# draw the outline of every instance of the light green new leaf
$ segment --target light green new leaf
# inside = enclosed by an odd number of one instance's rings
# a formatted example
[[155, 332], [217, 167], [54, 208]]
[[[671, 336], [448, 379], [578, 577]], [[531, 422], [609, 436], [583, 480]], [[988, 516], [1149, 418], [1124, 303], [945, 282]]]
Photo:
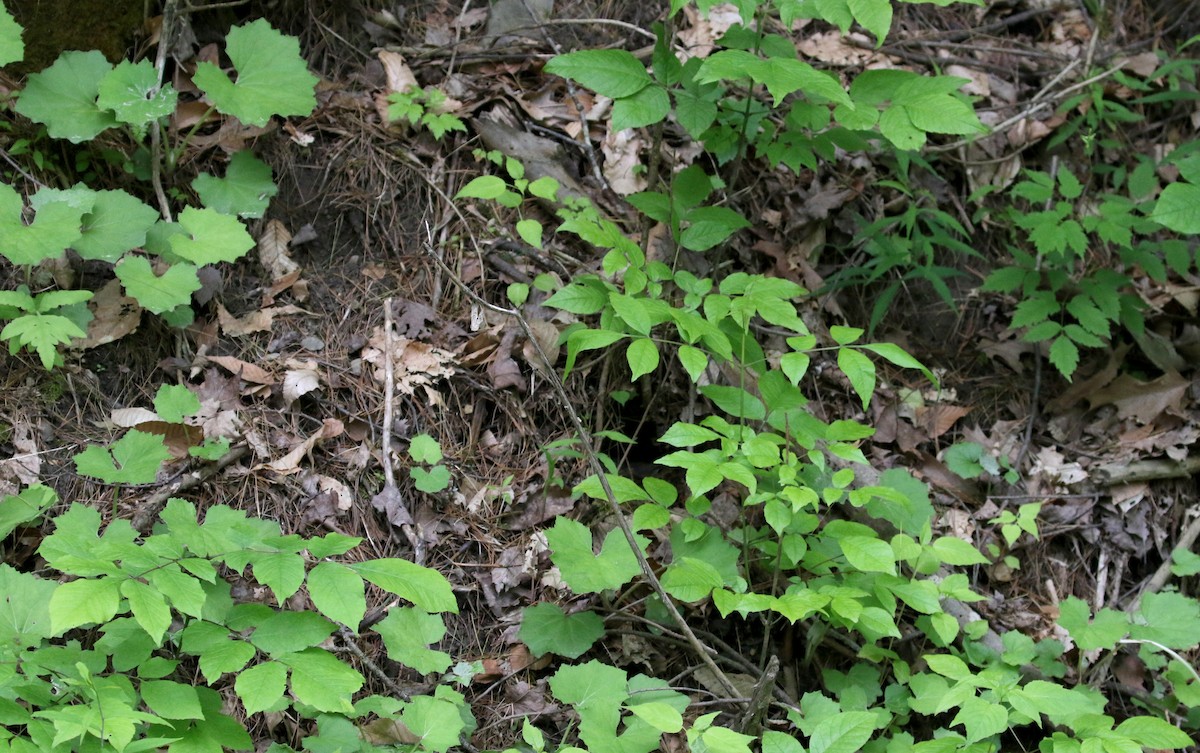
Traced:
[[864, 572], [881, 572], [896, 575], [895, 555], [890, 545], [880, 539], [866, 536], [844, 536], [837, 540], [849, 564], [857, 570]]
[[247, 149], [235, 153], [230, 160], [224, 178], [217, 178], [207, 173], [201, 173], [193, 182], [193, 187], [204, 205], [221, 213], [249, 218], [262, 218], [272, 198], [279, 192], [273, 180], [271, 168]]
[[682, 557], [669, 565], [661, 579], [664, 589], [673, 597], [685, 602], [695, 602], [708, 597], [715, 588], [720, 588], [723, 584], [723, 580], [719, 572], [709, 562], [693, 557]]
[[198, 265], [237, 261], [256, 244], [243, 225], [236, 217], [224, 214], [214, 209], [187, 207], [179, 215], [179, 224], [186, 233], [170, 236], [171, 250], [180, 257]]
[[937, 385], [937, 379], [932, 372], [919, 361], [895, 344], [889, 343], [872, 343], [859, 346], [864, 350], [869, 351], [902, 368], [908, 368], [918, 370]]
[[949, 94], [929, 94], [907, 102], [902, 107], [914, 127], [926, 132], [959, 135], [986, 133], [987, 129], [979, 120], [970, 104]]
[[580, 281], [576, 280], [570, 283], [556, 292], [545, 301], [544, 305], [580, 315], [588, 315], [597, 313], [608, 303], [608, 295], [602, 284], [595, 280]]
[[650, 702], [652, 703], [639, 704], [628, 706], [627, 709], [658, 731], [673, 734], [678, 732], [682, 729], [683, 723], [682, 715], [674, 708], [664, 702]]
[[570, 659], [577, 658], [590, 649], [592, 645], [604, 635], [603, 619], [589, 610], [567, 616], [557, 604], [542, 603], [524, 609], [518, 636], [536, 657], [552, 652]]
[[604, 96], [614, 99], [632, 96], [651, 84], [652, 80], [643, 64], [628, 51], [616, 49], [603, 50], [583, 50], [554, 57], [545, 67], [546, 72], [568, 78]]
[[127, 256], [115, 265], [114, 271], [123, 284], [126, 293], [137, 301], [145, 309], [158, 315], [190, 303], [192, 294], [202, 287], [195, 266], [183, 263], [171, 265], [161, 276], [155, 274], [148, 260], [141, 256]]
[[307, 583], [309, 594], [314, 604], [322, 614], [356, 632], [366, 610], [364, 581], [361, 576], [342, 563], [326, 561], [317, 564], [308, 574]]
[[962, 539], [952, 536], [945, 536], [939, 538], [932, 543], [932, 548], [934, 552], [943, 563], [955, 566], [967, 566], [979, 564], [988, 564], [989, 560], [970, 543]]
[[299, 554], [280, 552], [265, 555], [254, 561], [254, 575], [257, 580], [269, 587], [280, 605], [297, 591], [305, 578], [304, 558]]
[[1165, 187], [1159, 197], [1150, 218], [1171, 230], [1183, 234], [1200, 234], [1200, 186], [1184, 182], [1175, 182]]
[[631, 371], [631, 380], [635, 381], [641, 377], [654, 371], [659, 363], [659, 354], [656, 344], [649, 338], [637, 338], [631, 342], [626, 352], [627, 361]]
[[[183, 572], [179, 565], [171, 563], [147, 572], [146, 577], [157, 590], [169, 599], [173, 607], [184, 614], [200, 618], [207, 597], [199, 581], [191, 575]], [[215, 577], [209, 560], [193, 559], [183, 561], [184, 565], [198, 570], [207, 567], [211, 577]]]
[[11, 63], [21, 61], [24, 56], [24, 46], [22, 38], [22, 28], [1, 4], [0, 6], [0, 66], [6, 66]]
[[170, 453], [165, 446], [161, 436], [132, 429], [111, 447], [111, 451], [99, 445], [90, 445], [81, 453], [73, 457], [78, 473], [109, 483], [143, 484], [153, 482], [161, 465], [170, 459]]
[[119, 585], [122, 579], [110, 576], [97, 579], [81, 579], [62, 584], [54, 591], [49, 603], [49, 610], [52, 635], [59, 635], [66, 631], [79, 626], [91, 624], [103, 624], [113, 619], [119, 607], [120, 599]]
[[487, 200], [492, 200], [496, 199], [507, 191], [508, 187], [504, 180], [497, 176], [491, 175], [482, 175], [473, 179], [457, 192], [454, 199], [471, 198], [477, 198]]
[[750, 223], [737, 212], [727, 207], [701, 207], [688, 213], [685, 219], [689, 224], [680, 235], [679, 242], [684, 248], [699, 252], [706, 251], [723, 242], [740, 229], [749, 227]]
[[352, 569], [368, 581], [389, 592], [398, 595], [428, 612], [458, 612], [457, 602], [448, 580], [441, 573], [406, 560], [395, 558], [382, 558], [349, 565]]
[[288, 669], [284, 664], [276, 661], [266, 661], [239, 673], [234, 685], [235, 691], [243, 703], [247, 714], [252, 714], [270, 709], [283, 699], [285, 694]]
[[147, 231], [158, 219], [158, 212], [130, 194], [120, 190], [94, 191], [94, 201], [91, 212], [83, 217], [80, 237], [70, 245], [85, 259], [115, 262], [126, 252], [145, 243]]
[[0, 538], [5, 537], [20, 525], [38, 518], [43, 513], [58, 501], [57, 494], [51, 489], [41, 484], [35, 484], [24, 489], [18, 494], [5, 497], [0, 503]]
[[0, 183], [0, 240], [0, 254], [17, 266], [31, 265], [60, 256], [64, 250], [80, 237], [83, 215], [92, 208], [67, 200], [46, 202], [36, 207], [36, 217], [28, 227], [22, 220], [23, 202], [19, 194], [7, 184]]
[[410, 457], [416, 462], [428, 464], [436, 464], [441, 462], [444, 456], [439, 443], [430, 434], [423, 433], [411, 437], [408, 452]]
[[1008, 712], [1004, 705], [974, 697], [966, 700], [952, 721], [950, 725], [961, 724], [965, 725], [967, 742], [976, 742], [1004, 732], [1008, 727]]
[[838, 350], [837, 361], [839, 369], [845, 374], [862, 403], [863, 409], [867, 409], [874, 392], [876, 381], [876, 372], [875, 367], [868, 357], [858, 351], [851, 348], [843, 347]]
[[195, 414], [200, 409], [200, 402], [198, 397], [184, 385], [169, 385], [163, 384], [158, 390], [154, 399], [154, 408], [160, 419], [170, 423], [181, 423], [185, 417]]
[[163, 680], [142, 680], [139, 689], [143, 700], [152, 712], [166, 719], [204, 719], [198, 693], [195, 687], [181, 683]]
[[1200, 644], [1200, 630], [1196, 630], [1200, 622], [1200, 603], [1196, 599], [1177, 592], [1147, 593], [1143, 598], [1141, 606], [1130, 632], [1132, 638], [1156, 641], [1172, 649], [1187, 650]]
[[365, 684], [362, 675], [327, 651], [317, 648], [310, 648], [298, 653], [282, 656], [277, 660], [291, 668], [291, 687], [296, 699], [321, 711], [340, 713], [347, 713], [353, 711], [352, 696]]
[[18, 317], [7, 324], [0, 332], [0, 340], [13, 340], [17, 346], [37, 352], [45, 369], [50, 370], [58, 360], [57, 345], [69, 343], [73, 339], [85, 337], [86, 333], [67, 317], [56, 315], [31, 314]]
[[232, 28], [226, 36], [227, 53], [237, 71], [237, 82], [233, 82], [219, 67], [207, 62], [198, 63], [193, 80], [218, 110], [234, 116], [247, 125], [264, 127], [272, 116], [308, 116], [316, 106], [314, 91], [318, 79], [310, 73], [300, 53], [299, 42], [293, 37], [283, 35], [261, 19], [242, 26]]
[[112, 113], [99, 107], [96, 102], [100, 82], [112, 68], [101, 52], [93, 50], [87, 52], [73, 51], [63, 52], [49, 68], [30, 75], [16, 105], [17, 112], [47, 126], [47, 133], [54, 138], [61, 138], [77, 144], [91, 139], [118, 122]]
[[611, 129], [618, 131], [655, 124], [665, 119], [670, 110], [670, 99], [666, 90], [658, 85], [647, 86], [631, 96], [619, 98], [613, 103], [612, 122]]
[[154, 587], [133, 579], [128, 579], [120, 584], [120, 592], [126, 599], [137, 623], [144, 629], [154, 642], [156, 646], [161, 645], [163, 637], [171, 624], [172, 616], [165, 597]]
[[1116, 727], [1115, 732], [1133, 740], [1143, 748], [1164, 749], [1174, 749], [1187, 747], [1196, 743], [1191, 736], [1174, 725], [1159, 718], [1148, 716], [1138, 716], [1126, 720]]
[[870, 712], [860, 711], [848, 711], [827, 717], [817, 724], [810, 737], [809, 746], [809, 753], [854, 753], [860, 750], [870, 738], [875, 728], [876, 715]]
[[539, 221], [532, 219], [522, 219], [517, 222], [515, 227], [518, 234], [527, 244], [539, 249], [543, 249], [543, 226]]
[[891, 0], [848, 0], [847, 6], [857, 22], [875, 36], [877, 40], [877, 47], [882, 44], [890, 29], [893, 15]]
[[448, 488], [450, 481], [450, 470], [444, 465], [437, 465], [428, 469], [416, 467], [410, 469], [409, 473], [417, 489], [426, 493], [435, 494], [443, 491]]
[[97, 102], [100, 108], [112, 110], [120, 121], [131, 125], [140, 132], [144, 132], [145, 125], [174, 113], [179, 94], [168, 84], [159, 89], [157, 72], [150, 60], [142, 60], [135, 63], [125, 60], [118, 63], [99, 83]]
[[387, 617], [375, 626], [375, 631], [383, 638], [389, 658], [420, 673], [444, 672], [453, 661], [451, 655], [429, 648], [444, 637], [445, 631], [444, 620], [439, 616], [430, 614], [415, 608], [403, 607], [390, 610]]

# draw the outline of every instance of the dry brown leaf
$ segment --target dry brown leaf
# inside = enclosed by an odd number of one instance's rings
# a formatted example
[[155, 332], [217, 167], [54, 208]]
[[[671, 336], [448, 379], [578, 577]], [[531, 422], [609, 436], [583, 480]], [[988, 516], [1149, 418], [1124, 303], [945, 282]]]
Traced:
[[174, 458], [183, 458], [188, 456], [190, 448], [199, 446], [204, 442], [205, 436], [204, 431], [200, 427], [177, 423], [170, 423], [162, 421], [151, 421], [138, 424], [134, 427], [139, 431], [161, 436], [165, 446]]
[[1144, 382], [1124, 373], [1106, 387], [1088, 396], [1089, 405], [1093, 408], [1107, 404], [1114, 404], [1121, 418], [1133, 418], [1142, 423], [1149, 423], [1166, 411], [1181, 411], [1183, 400], [1191, 383], [1176, 371], [1170, 371], [1152, 381]]
[[270, 373], [260, 367], [231, 356], [205, 356], [207, 360], [220, 366], [236, 376], [248, 382], [264, 385], [273, 385], [278, 382]]
[[300, 397], [320, 387], [320, 378], [317, 370], [313, 367], [291, 369], [285, 373], [282, 388], [282, 392], [285, 403], [289, 405], [294, 402]]
[[[404, 56], [397, 52], [382, 50], [377, 55], [384, 68], [386, 79], [387, 93], [404, 93], [419, 86], [414, 74], [405, 61]], [[385, 116], [384, 122], [388, 122]]]
[[916, 410], [916, 420], [919, 424], [928, 434], [930, 439], [936, 439], [946, 432], [961, 418], [968, 414], [971, 409], [967, 407], [938, 403], [919, 406]]
[[601, 150], [605, 158], [603, 169], [605, 178], [614, 192], [621, 196], [625, 196], [645, 190], [647, 184], [644, 170], [638, 170], [641, 166], [640, 152], [644, 143], [635, 129], [628, 129], [618, 132], [610, 129], [601, 144]]
[[267, 223], [257, 242], [259, 261], [268, 272], [274, 284], [299, 271], [300, 267], [288, 254], [289, 246], [292, 236], [283, 223], [276, 219], [271, 219]]
[[112, 342], [136, 331], [140, 323], [142, 310], [135, 299], [125, 296], [119, 280], [113, 279], [104, 285], [93, 297], [89, 304], [94, 317], [88, 325], [86, 338], [71, 345], [87, 349]]
[[[427, 387], [437, 380], [451, 376], [456, 359], [453, 353], [428, 344], [397, 336], [392, 345], [395, 385], [397, 390], [406, 395], [413, 395], [418, 387]], [[362, 354], [363, 362], [374, 365], [374, 377], [382, 383], [384, 375], [385, 338], [382, 328], [376, 328]]]
[[11, 457], [0, 461], [0, 497], [16, 494], [19, 489], [9, 481], [14, 480], [21, 486], [28, 486], [40, 481], [41, 457], [39, 453], [34, 424], [26, 416], [19, 414], [12, 418], [9, 427], [9, 440], [15, 452]]
[[322, 427], [309, 437], [295, 446], [285, 455], [272, 462], [256, 467], [269, 469], [284, 475], [300, 472], [299, 463], [312, 452], [312, 450], [320, 441], [336, 437], [342, 433], [344, 429], [342, 422], [336, 419], [328, 418], [323, 421]]

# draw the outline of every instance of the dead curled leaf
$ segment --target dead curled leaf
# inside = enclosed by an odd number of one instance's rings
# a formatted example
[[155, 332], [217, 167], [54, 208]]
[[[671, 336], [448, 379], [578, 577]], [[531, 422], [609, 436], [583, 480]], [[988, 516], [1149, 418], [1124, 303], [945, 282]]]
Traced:
[[341, 420], [328, 418], [323, 421], [322, 427], [309, 437], [296, 445], [286, 455], [272, 462], [256, 467], [256, 469], [265, 468], [285, 475], [300, 472], [299, 463], [311, 453], [312, 449], [321, 441], [339, 436], [345, 430]]
[[1126, 374], [1119, 376], [1106, 387], [1088, 396], [1089, 406], [1093, 408], [1108, 404], [1114, 404], [1121, 418], [1134, 418], [1141, 423], [1150, 423], [1167, 410], [1181, 412], [1183, 400], [1191, 383], [1176, 371], [1170, 371], [1147, 383]]

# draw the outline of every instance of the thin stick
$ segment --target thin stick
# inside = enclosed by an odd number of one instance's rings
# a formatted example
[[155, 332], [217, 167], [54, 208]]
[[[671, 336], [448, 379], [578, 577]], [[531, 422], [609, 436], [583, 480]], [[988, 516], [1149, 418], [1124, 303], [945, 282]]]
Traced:
[[546, 375], [582, 444], [584, 453], [603, 490], [608, 506], [633, 553], [644, 576], [689, 644], [705, 665], [732, 695], [739, 695], [737, 689], [712, 658], [713, 651], [699, 640], [663, 587], [637, 541], [635, 534], [613, 491], [604, 468], [596, 455], [593, 436], [583, 423], [568, 396], [562, 381], [557, 375], [553, 361], [547, 356], [525, 318], [519, 311], [498, 306], [487, 301], [460, 280], [438, 256], [432, 247], [432, 230], [427, 226], [429, 238], [426, 248], [427, 254], [462, 292], [479, 306], [513, 319], [517, 322], [528, 341], [534, 348], [545, 369]]
[[148, 533], [155, 520], [165, 505], [168, 499], [180, 492], [194, 488], [226, 468], [249, 453], [249, 447], [243, 444], [233, 448], [212, 465], [181, 475], [141, 503], [131, 522], [133, 528], [143, 534]]

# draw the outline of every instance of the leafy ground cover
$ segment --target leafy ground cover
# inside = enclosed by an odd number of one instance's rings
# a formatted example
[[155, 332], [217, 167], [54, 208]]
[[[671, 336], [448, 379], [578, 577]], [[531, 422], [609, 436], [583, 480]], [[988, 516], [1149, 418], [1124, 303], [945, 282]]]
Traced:
[[15, 2], [0, 17], [3, 177], [0, 183], [0, 338], [7, 344], [0, 401], [0, 744], [9, 750], [452, 750], [946, 751], [1187, 749], [1200, 727], [1194, 500], [1197, 186], [1193, 9], [1139, 6], [792, 0], [770, 3], [383, 5], [304, 2], [193, 9], [171, 2], [117, 40], [66, 42], [30, 71], [36, 13]]

